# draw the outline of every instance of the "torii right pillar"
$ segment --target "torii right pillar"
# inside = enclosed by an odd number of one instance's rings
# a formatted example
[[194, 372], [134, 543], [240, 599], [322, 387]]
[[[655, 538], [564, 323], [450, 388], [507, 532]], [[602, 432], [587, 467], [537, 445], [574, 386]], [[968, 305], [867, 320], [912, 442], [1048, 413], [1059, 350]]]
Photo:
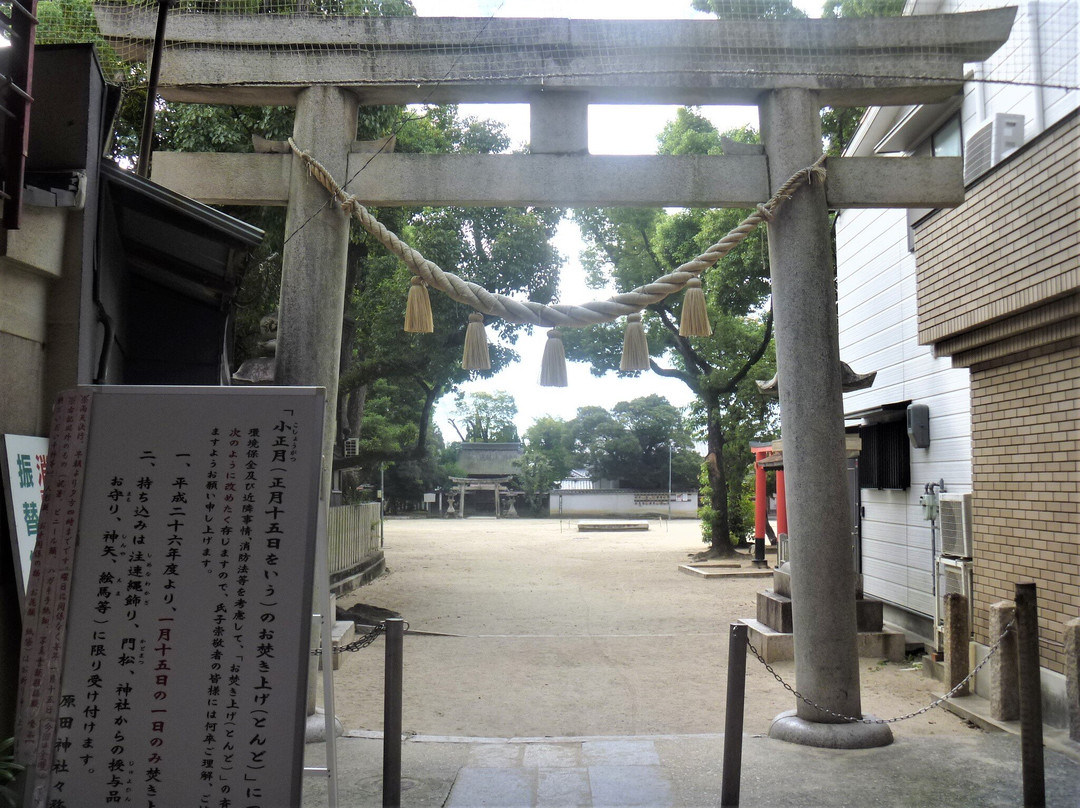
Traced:
[[[784, 442], [788, 516], [791, 532], [790, 553], [796, 683], [805, 698], [832, 711], [827, 713], [800, 699], [794, 710], [779, 715], [770, 728], [770, 737], [817, 747], [864, 748], [888, 745], [893, 740], [889, 725], [852, 722], [849, 717], [862, 718], [857, 646], [854, 561], [851, 546], [849, 496], [846, 483], [842, 385], [828, 213], [824, 182], [801, 187], [768, 226], [782, 434], [799, 438]], [[821, 153], [820, 104], [816, 91], [784, 88], [767, 94], [761, 107], [762, 134], [768, 161], [770, 192], [774, 192], [795, 172], [813, 163]]]

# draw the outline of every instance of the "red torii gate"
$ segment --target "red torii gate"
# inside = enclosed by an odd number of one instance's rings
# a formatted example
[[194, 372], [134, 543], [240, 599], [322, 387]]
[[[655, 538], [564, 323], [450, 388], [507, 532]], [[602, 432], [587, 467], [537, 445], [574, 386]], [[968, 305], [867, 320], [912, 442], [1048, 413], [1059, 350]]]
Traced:
[[[767, 514], [768, 508], [766, 469], [764, 463], [767, 457], [776, 454], [772, 443], [759, 443], [751, 442], [750, 447], [755, 459], [755, 524], [754, 535], [755, 549], [754, 562], [764, 564], [764, 542], [766, 535]], [[777, 467], [776, 472], [777, 525], [777, 537], [788, 534], [784, 472], [782, 467]]]

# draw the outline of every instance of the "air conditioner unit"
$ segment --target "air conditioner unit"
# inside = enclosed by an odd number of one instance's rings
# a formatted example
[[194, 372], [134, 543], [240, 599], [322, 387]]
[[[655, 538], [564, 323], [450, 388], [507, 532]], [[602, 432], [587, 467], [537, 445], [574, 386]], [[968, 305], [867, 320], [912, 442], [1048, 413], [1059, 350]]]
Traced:
[[999, 113], [968, 137], [964, 149], [964, 182], [970, 183], [988, 171], [1023, 144], [1025, 119], [1021, 114]]
[[359, 455], [360, 440], [357, 438], [349, 438], [344, 441], [344, 453], [345, 457], [355, 457]]
[[972, 525], [972, 495], [968, 493], [941, 493], [939, 497], [939, 510], [938, 523], [941, 542], [941, 555], [956, 558], [971, 558], [973, 554]]
[[968, 624], [970, 629], [974, 613], [972, 581], [972, 561], [953, 559], [939, 556], [937, 560], [937, 591], [935, 624], [943, 628], [945, 611], [945, 597], [949, 594], [957, 594], [962, 595], [967, 599], [968, 609]]

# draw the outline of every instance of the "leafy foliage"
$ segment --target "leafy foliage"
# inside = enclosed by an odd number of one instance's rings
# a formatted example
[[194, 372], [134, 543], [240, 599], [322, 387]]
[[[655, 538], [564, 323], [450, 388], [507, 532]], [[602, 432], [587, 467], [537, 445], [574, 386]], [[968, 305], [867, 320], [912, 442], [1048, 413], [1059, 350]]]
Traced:
[[[712, 499], [702, 513], [706, 538], [719, 553], [730, 552], [729, 535], [741, 526], [730, 521], [731, 504], [751, 459], [745, 443], [773, 430], [775, 418], [771, 403], [761, 398], [752, 382], [775, 373], [775, 360], [771, 345], [771, 314], [766, 307], [770, 292], [769, 275], [763, 232], [759, 229], [703, 276], [714, 334], [710, 339], [679, 337], [677, 301], [669, 298], [649, 307], [644, 320], [655, 373], [683, 381], [697, 397], [695, 415], [705, 434]], [[585, 259], [591, 283], [609, 282], [622, 291], [641, 286], [705, 251], [741, 221], [746, 211], [724, 209], [665, 211], [661, 209], [606, 209], [574, 212], [588, 246]], [[659, 152], [670, 154], [699, 153], [714, 154], [722, 152], [721, 134], [693, 109], [682, 109], [661, 134]], [[595, 375], [618, 370], [621, 340], [619, 326], [607, 325], [564, 335], [568, 356], [589, 362]], [[725, 133], [727, 137], [744, 142], [753, 141], [757, 134], [746, 128]]]
[[789, 0], [693, 0], [692, 7], [696, 10], [715, 13], [718, 18], [728, 20], [779, 19], [802, 18], [807, 16]]
[[456, 421], [451, 421], [463, 442], [502, 443], [519, 441], [517, 429], [514, 420], [517, 414], [517, 406], [512, 395], [502, 390], [491, 393], [481, 392], [468, 393], [458, 392], [455, 397], [455, 412], [457, 419], [466, 427], [463, 435]]
[[526, 431], [522, 481], [523, 488], [535, 504], [575, 468], [587, 469], [594, 480], [612, 480], [620, 487], [641, 490], [663, 490], [667, 488], [670, 462], [671, 483], [675, 489], [695, 488], [700, 459], [693, 447], [692, 428], [684, 413], [656, 394], [618, 403], [610, 412], [602, 407], [590, 406], [579, 408], [575, 417], [569, 421], [548, 416], [539, 419]]

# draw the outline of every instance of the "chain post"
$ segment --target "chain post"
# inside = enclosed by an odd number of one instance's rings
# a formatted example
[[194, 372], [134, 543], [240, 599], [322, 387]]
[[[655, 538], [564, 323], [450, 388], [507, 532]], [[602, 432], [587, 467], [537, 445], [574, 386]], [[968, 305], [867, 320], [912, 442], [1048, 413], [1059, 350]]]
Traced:
[[741, 778], [742, 746], [745, 690], [746, 652], [748, 644], [748, 628], [743, 622], [730, 624], [728, 663], [727, 690], [721, 795], [721, 807], [739, 806]]
[[766, 661], [753, 645], [747, 640], [747, 647], [756, 658], [774, 678], [781, 685], [797, 699], [819, 711], [848, 723], [891, 724], [919, 716], [938, 706], [954, 696], [992, 659], [1016, 621], [1010, 621], [1005, 627], [1001, 634], [990, 648], [985, 658], [963, 679], [946, 694], [918, 710], [908, 714], [887, 719], [868, 718], [849, 716], [824, 707], [806, 697], [786, 682]]

